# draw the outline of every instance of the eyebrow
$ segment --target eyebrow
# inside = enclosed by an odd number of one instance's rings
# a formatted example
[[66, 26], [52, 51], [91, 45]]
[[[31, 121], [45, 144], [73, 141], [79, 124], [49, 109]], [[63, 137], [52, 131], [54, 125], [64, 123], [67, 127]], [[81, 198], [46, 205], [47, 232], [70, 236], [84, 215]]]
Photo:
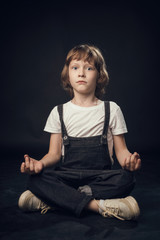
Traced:
[[[94, 68], [94, 64], [87, 62], [83, 65], [86, 66], [86, 65], [93, 66]], [[74, 65], [74, 64], [81, 65], [77, 62], [72, 62], [69, 64]]]

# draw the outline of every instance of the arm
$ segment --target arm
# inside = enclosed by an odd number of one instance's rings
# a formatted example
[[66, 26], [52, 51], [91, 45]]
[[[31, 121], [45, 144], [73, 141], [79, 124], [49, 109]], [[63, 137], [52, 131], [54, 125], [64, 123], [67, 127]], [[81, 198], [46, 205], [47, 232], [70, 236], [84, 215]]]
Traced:
[[119, 135], [114, 135], [113, 138], [115, 153], [118, 161], [122, 167], [123, 168], [127, 170], [134, 171], [139, 170], [141, 166], [141, 160], [139, 154], [135, 152], [133, 154], [129, 152], [129, 150], [127, 148], [124, 136], [123, 134]]
[[24, 156], [25, 161], [21, 164], [21, 172], [24, 173], [33, 174], [41, 172], [43, 168], [48, 167], [54, 164], [60, 160], [61, 156], [61, 143], [62, 141], [61, 134], [51, 134], [50, 140], [49, 151], [44, 157], [40, 160], [39, 161], [29, 157], [27, 154], [25, 155]]

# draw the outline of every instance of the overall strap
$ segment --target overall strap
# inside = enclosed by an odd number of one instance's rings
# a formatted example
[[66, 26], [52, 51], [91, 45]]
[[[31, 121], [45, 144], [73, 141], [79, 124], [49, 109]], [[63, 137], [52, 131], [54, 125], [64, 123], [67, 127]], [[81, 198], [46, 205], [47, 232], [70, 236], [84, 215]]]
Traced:
[[63, 119], [63, 104], [59, 105], [57, 107], [60, 119], [61, 125], [62, 134], [63, 142], [64, 145], [68, 145], [69, 144], [69, 140], [67, 132]]
[[105, 111], [105, 118], [103, 132], [101, 138], [101, 143], [103, 144], [107, 144], [107, 136], [109, 124], [110, 116], [110, 103], [109, 101], [105, 101], [104, 103]]

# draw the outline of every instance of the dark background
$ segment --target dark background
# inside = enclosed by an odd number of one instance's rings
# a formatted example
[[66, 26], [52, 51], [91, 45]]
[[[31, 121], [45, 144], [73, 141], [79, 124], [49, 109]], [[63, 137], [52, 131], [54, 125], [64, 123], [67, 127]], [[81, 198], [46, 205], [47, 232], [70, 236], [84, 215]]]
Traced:
[[158, 97], [159, 90], [158, 86], [159, 80], [159, 16], [158, 7], [154, 2], [132, 1], [125, 2], [103, 1], [90, 1], [86, 2], [80, 1], [76, 2], [74, 1], [62, 3], [30, 1], [26, 1], [18, 2], [15, 1], [1, 5], [1, 46], [2, 48], [1, 81], [1, 133], [0, 144], [5, 155], [11, 150], [17, 150], [16, 154], [22, 150], [28, 153], [32, 150], [36, 156], [38, 150], [48, 151], [48, 135], [43, 132], [44, 125], [50, 112], [54, 106], [69, 100], [69, 96], [65, 93], [60, 84], [60, 74], [63, 67], [65, 58], [69, 50], [77, 44], [85, 43], [94, 44], [100, 48], [105, 58], [110, 78], [110, 82], [104, 99], [115, 101], [121, 108], [124, 114], [129, 133], [126, 135], [128, 146], [130, 151], [151, 152], [158, 150], [159, 127], [158, 110], [159, 110]]
[[[159, 123], [159, 23], [159, 4], [155, 1], [65, 1], [18, 1], [4, 1], [0, 7], [1, 26], [0, 30], [1, 52], [1, 101], [1, 131], [0, 145], [1, 167], [1, 203], [2, 239], [37, 239], [60, 239], [90, 239], [95, 240], [110, 236], [112, 240], [118, 237], [125, 239], [159, 239], [159, 215], [160, 210], [159, 205]], [[141, 207], [141, 216], [138, 226], [134, 223], [124, 223], [103, 219], [99, 216], [91, 215], [78, 221], [71, 215], [55, 214], [42, 217], [39, 213], [27, 215], [21, 213], [17, 206], [19, 195], [25, 190], [26, 176], [20, 174], [19, 169], [24, 154], [27, 153], [39, 160], [48, 150], [49, 134], [42, 132], [48, 116], [53, 107], [70, 99], [60, 85], [60, 76], [67, 53], [73, 46], [83, 43], [93, 44], [100, 48], [106, 61], [110, 82], [104, 99], [116, 102], [122, 109], [129, 131], [126, 137], [128, 147], [131, 152], [136, 151], [140, 153], [142, 160], [142, 169], [137, 175], [137, 186], [134, 193]], [[85, 233], [89, 226], [89, 233]], [[68, 229], [72, 236], [68, 235]]]

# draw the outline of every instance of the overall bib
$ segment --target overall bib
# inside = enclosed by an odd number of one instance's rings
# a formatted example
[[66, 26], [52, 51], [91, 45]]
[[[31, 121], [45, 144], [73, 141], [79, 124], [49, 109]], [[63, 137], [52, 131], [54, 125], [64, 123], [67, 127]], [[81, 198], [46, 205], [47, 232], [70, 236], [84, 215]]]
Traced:
[[107, 135], [110, 116], [110, 105], [108, 101], [104, 102], [105, 106], [105, 120], [102, 135], [90, 137], [85, 137], [79, 138], [68, 136], [63, 119], [63, 105], [58, 105], [58, 110], [60, 118], [64, 148], [64, 154], [59, 163], [52, 167], [46, 168], [39, 174], [31, 176], [28, 183], [28, 189], [49, 206], [54, 207], [60, 207], [72, 211], [78, 216], [80, 216], [82, 211], [89, 202], [94, 199], [107, 199], [125, 197], [132, 191], [135, 183], [135, 179], [133, 173], [122, 169], [114, 170], [111, 169], [111, 161], [108, 149]]

